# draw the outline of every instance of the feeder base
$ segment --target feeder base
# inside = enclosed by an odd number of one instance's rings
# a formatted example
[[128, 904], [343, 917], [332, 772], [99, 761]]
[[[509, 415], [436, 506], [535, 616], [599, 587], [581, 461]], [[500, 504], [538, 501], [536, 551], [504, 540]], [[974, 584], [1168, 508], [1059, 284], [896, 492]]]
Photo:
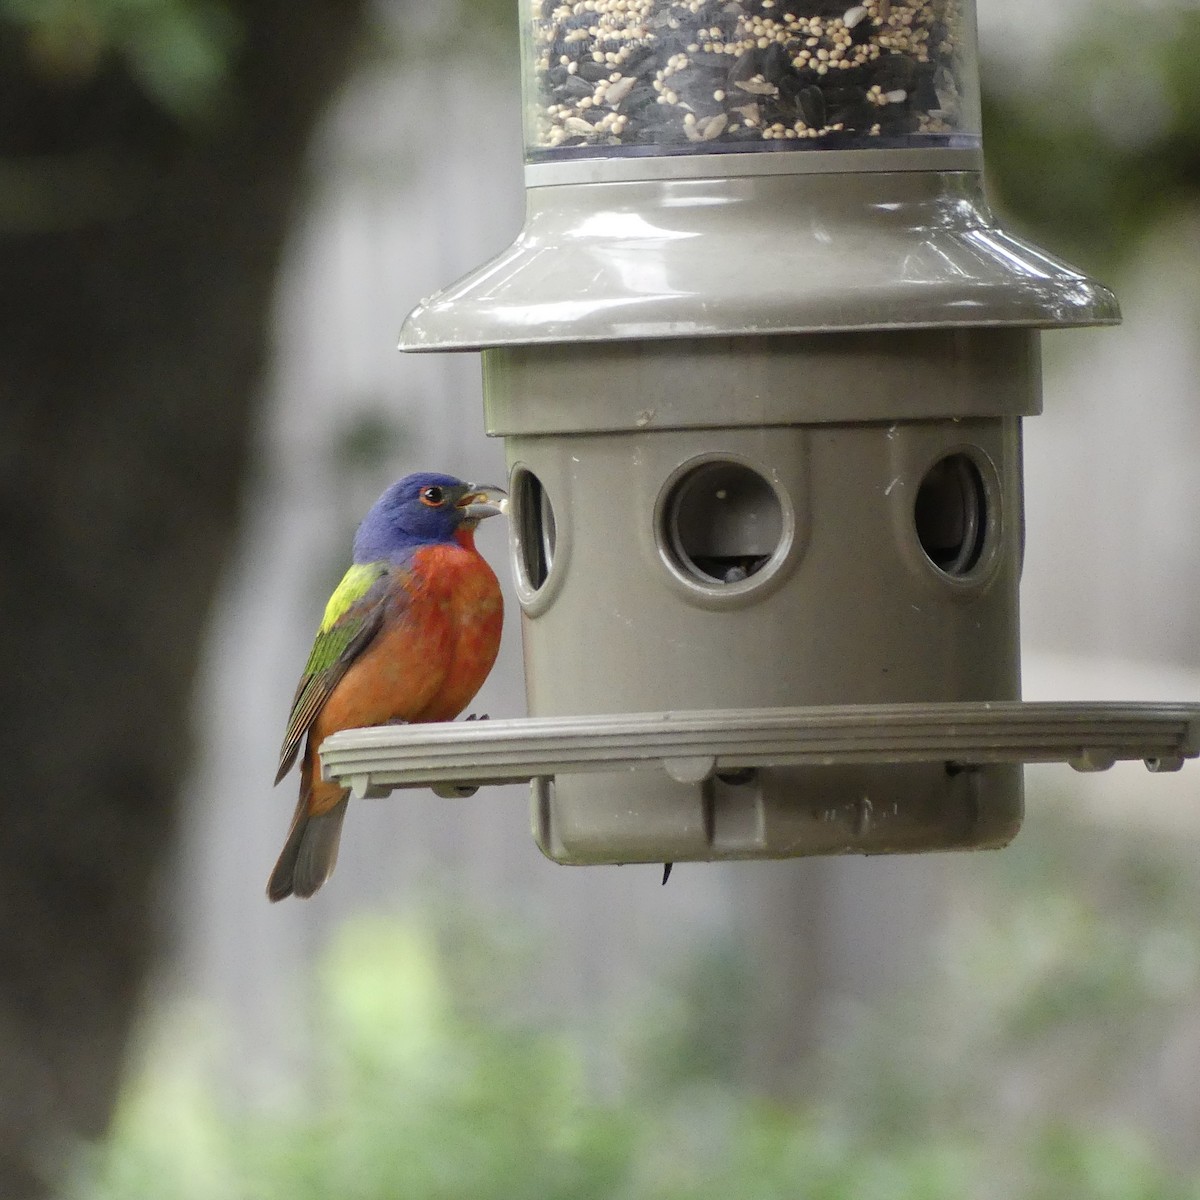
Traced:
[[839, 853], [899, 853], [1003, 846], [1016, 834], [1023, 814], [1021, 763], [1064, 761], [1080, 771], [1104, 770], [1118, 760], [1143, 760], [1152, 772], [1173, 771], [1200, 754], [1200, 704], [1030, 703], [1014, 702], [860, 705], [551, 717], [384, 727], [344, 731], [329, 738], [320, 749], [326, 776], [345, 784], [356, 797], [385, 795], [396, 788], [429, 786], [444, 796], [468, 794], [480, 785], [532, 781], [534, 836], [547, 856], [564, 864], [766, 858]]
[[1023, 819], [1023, 780], [1020, 765], [1000, 764], [949, 769], [942, 762], [808, 767], [769, 767], [724, 773], [693, 783], [637, 772], [539, 777], [533, 781], [533, 832], [542, 853], [562, 864], [673, 861], [711, 861], [856, 853], [877, 854], [1000, 848], [1014, 838]]

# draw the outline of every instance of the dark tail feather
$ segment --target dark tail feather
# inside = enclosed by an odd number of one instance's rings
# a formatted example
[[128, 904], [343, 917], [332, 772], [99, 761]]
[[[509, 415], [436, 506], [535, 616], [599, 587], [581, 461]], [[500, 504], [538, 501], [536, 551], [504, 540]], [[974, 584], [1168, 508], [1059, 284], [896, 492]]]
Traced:
[[342, 825], [348, 802], [348, 795], [327, 812], [313, 816], [307, 813], [308, 794], [306, 789], [302, 794], [287, 840], [268, 881], [267, 896], [273, 903], [293, 894], [301, 899], [311, 897], [332, 873], [336, 863]]

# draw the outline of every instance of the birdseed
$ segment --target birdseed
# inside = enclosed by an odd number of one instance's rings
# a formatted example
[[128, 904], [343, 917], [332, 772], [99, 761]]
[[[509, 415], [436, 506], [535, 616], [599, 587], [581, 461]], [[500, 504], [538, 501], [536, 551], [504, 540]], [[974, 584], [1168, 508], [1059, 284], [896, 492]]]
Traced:
[[879, 0], [851, 5], [838, 0], [527, 0], [532, 41], [530, 162], [576, 157], [753, 150], [977, 145], [969, 0]]

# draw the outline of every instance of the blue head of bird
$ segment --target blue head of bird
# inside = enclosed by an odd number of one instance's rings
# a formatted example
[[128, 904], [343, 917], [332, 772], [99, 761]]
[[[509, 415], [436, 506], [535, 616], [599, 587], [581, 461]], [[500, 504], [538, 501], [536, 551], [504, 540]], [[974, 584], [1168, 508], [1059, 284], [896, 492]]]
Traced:
[[474, 529], [482, 519], [501, 513], [503, 509], [497, 501], [506, 494], [499, 487], [469, 483], [452, 476], [438, 473], [417, 473], [405, 477], [392, 485], [383, 493], [361, 523], [354, 541], [354, 562], [363, 563], [398, 557], [419, 546], [450, 542], [460, 529]]

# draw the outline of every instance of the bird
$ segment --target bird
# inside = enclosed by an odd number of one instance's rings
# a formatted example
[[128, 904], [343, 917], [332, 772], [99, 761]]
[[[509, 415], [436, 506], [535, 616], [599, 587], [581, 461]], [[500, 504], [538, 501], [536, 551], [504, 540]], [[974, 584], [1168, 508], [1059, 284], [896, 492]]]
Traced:
[[268, 881], [269, 900], [312, 896], [333, 872], [350, 791], [336, 782], [322, 779], [318, 751], [326, 736], [351, 727], [452, 720], [469, 704], [494, 665], [500, 642], [504, 600], [494, 571], [474, 546], [474, 533], [481, 521], [505, 511], [504, 489], [470, 483], [447, 474], [419, 473], [404, 477], [386, 489], [361, 522], [354, 539], [351, 565], [330, 597], [296, 691], [279, 756], [277, 785], [300, 757], [300, 795], [284, 846]]

